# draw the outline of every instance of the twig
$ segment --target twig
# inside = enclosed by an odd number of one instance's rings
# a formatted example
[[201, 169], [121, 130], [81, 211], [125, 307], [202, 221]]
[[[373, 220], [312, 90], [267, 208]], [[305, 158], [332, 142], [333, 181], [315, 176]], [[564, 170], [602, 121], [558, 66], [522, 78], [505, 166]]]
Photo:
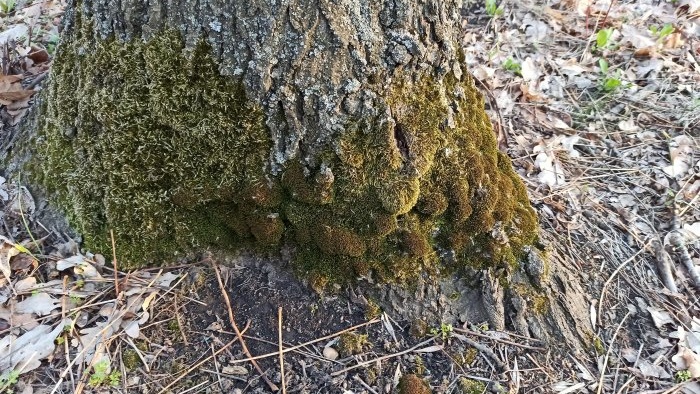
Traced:
[[[198, 369], [199, 367], [218, 355], [228, 348], [234, 343], [238, 340], [238, 338], [234, 338], [223, 346], [213, 354], [206, 358], [195, 364], [158, 392], [158, 394], [162, 394], [166, 392], [169, 388], [173, 386], [179, 381], [188, 375], [193, 371]], [[249, 326], [247, 324], [241, 332], [246, 332]]]
[[617, 336], [622, 326], [628, 317], [630, 316], [631, 312], [627, 312], [620, 323], [618, 325], [612, 338], [607, 350], [601, 370], [596, 394], [601, 394], [603, 386], [603, 382], [605, 375], [605, 370], [607, 366], [609, 359], [610, 354]]
[[357, 381], [359, 383], [372, 394], [379, 394], [374, 389], [365, 382], [357, 375], [353, 375], [353, 379]]
[[611, 0], [611, 1], [601, 24], [602, 25], [604, 26], [606, 22], [610, 11], [612, 7], [615, 2], [615, 0]]
[[286, 394], [285, 376], [284, 367], [283, 341], [282, 334], [282, 307], [278, 307], [278, 324], [279, 356], [279, 360], [280, 366], [281, 376], [282, 394]]
[[660, 277], [664, 286], [670, 291], [674, 293], [678, 292], [671, 269], [672, 263], [670, 257], [663, 247], [660, 241], [655, 239], [650, 243], [655, 256]]
[[459, 328], [453, 328], [454, 331], [459, 332], [466, 334], [488, 339], [501, 343], [523, 348], [532, 350], [541, 351], [545, 351], [545, 348], [527, 345], [521, 344], [507, 340], [493, 337], [488, 335], [476, 332], [471, 330]]
[[463, 336], [456, 337], [464, 342], [473, 347], [494, 361], [499, 371], [506, 371], [507, 367], [490, 348], [471, 339]]
[[273, 392], [280, 390], [267, 376], [254, 359], [247, 347], [240, 331], [235, 321], [232, 307], [220, 274], [218, 265], [214, 262], [212, 263], [222, 295], [227, 306], [230, 322], [233, 327], [237, 337], [245, 354], [249, 357], [251, 363], [268, 386]]
[[434, 341], [434, 338], [431, 338], [422, 342], [406, 350], [399, 352], [379, 357], [374, 359], [361, 362], [353, 366], [345, 368], [341, 370], [331, 373], [331, 376], [337, 376], [354, 369], [388, 359], [400, 356], [409, 353]]
[[189, 346], [189, 342], [188, 342], [184, 331], [182, 322], [180, 318], [180, 308], [178, 304], [178, 297], [177, 294], [174, 298], [175, 308], [175, 315], [179, 330], [183, 340], [183, 342], [185, 346]]
[[640, 248], [640, 250], [632, 256], [619, 265], [616, 270], [615, 270], [604, 284], [601, 291], [600, 299], [598, 303], [597, 318], [599, 325], [602, 325], [602, 307], [605, 294], [607, 287], [615, 276], [630, 262], [632, 261], [640, 254], [645, 250], [646, 244], [644, 247]]
[[700, 274], [696, 268], [689, 253], [682, 234], [678, 231], [673, 231], [669, 234], [668, 239], [669, 243], [674, 247], [679, 255], [681, 262], [688, 272], [693, 285], [696, 289], [700, 289]]
[[113, 230], [111, 228], [110, 231], [111, 240], [113, 256], [114, 277], [115, 295], [115, 299], [119, 299], [119, 291], [118, 274], [118, 270], [115, 241], [114, 236]]
[[45, 71], [35, 77], [26, 87], [26, 89], [32, 89], [42, 81], [48, 76], [48, 71]]
[[[213, 358], [214, 365], [216, 372], [217, 380], [222, 391], [222, 393], [226, 391], [222, 382], [220, 373], [219, 368], [218, 362], [215, 356]], [[210, 346], [212, 354], [212, 356], [215, 352], [213, 343], [210, 343]]]

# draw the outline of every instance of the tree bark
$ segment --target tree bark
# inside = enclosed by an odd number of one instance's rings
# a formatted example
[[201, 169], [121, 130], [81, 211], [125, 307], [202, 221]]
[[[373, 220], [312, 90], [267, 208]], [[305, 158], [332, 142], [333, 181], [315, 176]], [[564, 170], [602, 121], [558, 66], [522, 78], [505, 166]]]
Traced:
[[66, 12], [64, 30], [34, 145], [42, 162], [33, 161], [32, 172], [82, 235], [88, 248], [109, 250], [109, 229], [114, 230], [122, 257], [135, 265], [203, 250], [278, 250], [283, 243], [295, 249], [295, 267], [322, 287], [326, 281], [362, 277], [371, 282], [404, 283], [386, 288], [365, 285], [362, 291], [408, 317], [468, 321], [486, 320], [499, 329], [509, 325], [540, 338], [581, 344], [590, 331], [578, 308], [582, 291], [565, 280], [565, 267], [549, 267], [536, 250], [537, 224], [523, 185], [506, 156], [499, 151], [480, 96], [464, 66], [459, 43], [461, 1], [269, 0], [228, 1], [174, 0], [74, 0]]

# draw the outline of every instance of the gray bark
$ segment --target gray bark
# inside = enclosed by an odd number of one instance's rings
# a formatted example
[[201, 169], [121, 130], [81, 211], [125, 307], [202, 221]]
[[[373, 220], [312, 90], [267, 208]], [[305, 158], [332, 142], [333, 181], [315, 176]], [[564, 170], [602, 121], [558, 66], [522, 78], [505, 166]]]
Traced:
[[382, 86], [387, 86], [393, 70], [399, 68], [406, 70], [433, 69], [462, 74], [455, 57], [460, 17], [461, 1], [360, 1], [298, 0], [206, 1], [184, 0], [176, 1], [96, 0], [83, 3], [82, 12], [95, 18], [95, 36], [105, 39], [113, 35], [124, 40], [140, 37], [146, 40], [166, 26], [179, 28], [188, 46], [194, 46], [203, 33], [209, 43], [217, 52], [222, 74], [242, 77], [249, 97], [263, 106], [274, 143], [271, 162], [273, 172], [279, 171], [284, 163], [295, 157], [306, 158], [309, 165], [315, 165], [315, 153], [330, 145], [349, 119], [384, 117], [391, 123], [391, 117], [378, 111]]

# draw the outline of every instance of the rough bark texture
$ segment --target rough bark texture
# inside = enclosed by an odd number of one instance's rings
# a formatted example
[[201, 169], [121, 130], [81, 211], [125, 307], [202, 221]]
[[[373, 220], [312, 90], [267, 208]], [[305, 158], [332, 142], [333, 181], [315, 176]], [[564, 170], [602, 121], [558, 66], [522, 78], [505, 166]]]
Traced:
[[[277, 250], [284, 243], [295, 247], [295, 267], [311, 274], [319, 286], [330, 277], [366, 277], [370, 282], [411, 280], [410, 291], [397, 286], [382, 290], [366, 288], [367, 294], [416, 318], [471, 321], [484, 319], [501, 328], [508, 322], [521, 331], [581, 344], [588, 330], [565, 327], [580, 321], [578, 311], [563, 310], [554, 298], [569, 285], [559, 280], [562, 269], [548, 269], [527, 246], [537, 241], [537, 222], [524, 188], [506, 156], [499, 152], [483, 103], [461, 61], [458, 41], [461, 2], [426, 0], [372, 1], [357, 0], [149, 1], [74, 0], [67, 9], [65, 30], [46, 99], [45, 120], [36, 137], [36, 149], [46, 160], [31, 162], [32, 171], [92, 248], [109, 249], [109, 229], [114, 229], [122, 256], [136, 264], [205, 248], [236, 250], [241, 247]], [[444, 272], [460, 272], [462, 276], [436, 280]], [[417, 296], [416, 308], [404, 307]]]

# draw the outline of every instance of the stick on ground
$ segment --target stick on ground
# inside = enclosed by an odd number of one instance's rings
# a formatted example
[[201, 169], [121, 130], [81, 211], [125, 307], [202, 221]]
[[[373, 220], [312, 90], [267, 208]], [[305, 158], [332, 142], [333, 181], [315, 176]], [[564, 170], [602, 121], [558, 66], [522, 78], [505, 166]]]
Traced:
[[256, 361], [252, 359], [252, 356], [247, 347], [240, 331], [235, 321], [232, 307], [220, 274], [218, 265], [214, 262], [212, 263], [222, 295], [227, 306], [230, 322], [234, 330], [244, 352], [250, 359], [251, 363], [268, 386], [274, 393], [280, 389], [266, 376]]
[[284, 354], [282, 332], [282, 307], [278, 307], [278, 325], [279, 355], [279, 359], [281, 376], [282, 394], [286, 394], [285, 376], [284, 365]]

